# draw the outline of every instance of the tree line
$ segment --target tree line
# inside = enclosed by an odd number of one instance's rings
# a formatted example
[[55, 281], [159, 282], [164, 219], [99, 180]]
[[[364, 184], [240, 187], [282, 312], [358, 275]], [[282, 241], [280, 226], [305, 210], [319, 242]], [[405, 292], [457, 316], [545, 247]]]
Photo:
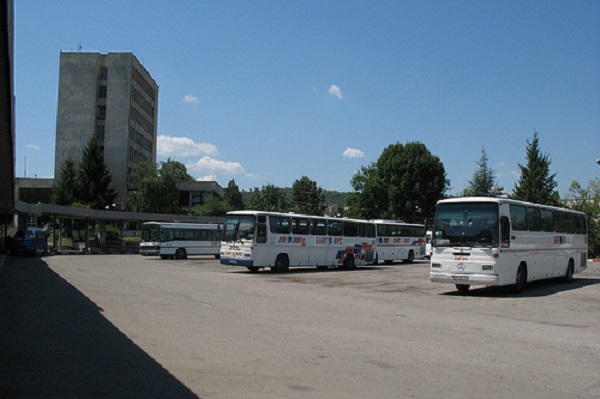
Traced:
[[[222, 216], [228, 211], [246, 209], [321, 215], [326, 214], [367, 219], [381, 218], [403, 220], [409, 222], [421, 222], [433, 216], [437, 201], [447, 197], [450, 184], [442, 161], [421, 142], [394, 143], [385, 148], [377, 161], [362, 167], [352, 177], [350, 183], [353, 191], [343, 196], [346, 202], [333, 205], [326, 200], [326, 192], [306, 175], [294, 181], [291, 189], [277, 187], [271, 184], [242, 193], [234, 179], [230, 180], [224, 191], [224, 196], [212, 195], [192, 210], [195, 215]], [[551, 173], [551, 157], [541, 151], [538, 132], [534, 131], [532, 141], [526, 141], [525, 164], [518, 164], [520, 175], [510, 194], [498, 185], [495, 171], [489, 164], [489, 159], [484, 146], [472, 177], [458, 196], [503, 196], [545, 205], [562, 206], [585, 212], [589, 222], [589, 249], [591, 255], [600, 256], [600, 180], [595, 178], [586, 189], [574, 180], [571, 184], [568, 201], [562, 201], [557, 190], [556, 173]], [[53, 202], [60, 205], [69, 205], [103, 209], [115, 199], [115, 193], [110, 188], [110, 175], [104, 164], [96, 139], [92, 137], [85, 149], [77, 171], [73, 160], [68, 159], [62, 167], [60, 175], [54, 184]], [[170, 159], [158, 164], [138, 161], [129, 178], [134, 190], [128, 193], [126, 206], [129, 211], [157, 213], [182, 213], [177, 182], [194, 180], [182, 163]]]

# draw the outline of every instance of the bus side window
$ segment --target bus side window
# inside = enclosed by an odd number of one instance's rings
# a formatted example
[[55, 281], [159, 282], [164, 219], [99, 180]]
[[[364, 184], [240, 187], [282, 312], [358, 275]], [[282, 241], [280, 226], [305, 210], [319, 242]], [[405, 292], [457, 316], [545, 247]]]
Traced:
[[510, 222], [507, 216], [502, 216], [500, 219], [501, 241], [501, 246], [502, 248], [506, 248], [510, 247]]
[[369, 223], [369, 224], [366, 225], [367, 231], [367, 237], [376, 237], [375, 230], [376, 232], [375, 225]]
[[266, 223], [258, 223], [257, 225], [256, 232], [257, 230], [256, 241], [258, 243], [266, 243], [267, 241], [267, 227]]

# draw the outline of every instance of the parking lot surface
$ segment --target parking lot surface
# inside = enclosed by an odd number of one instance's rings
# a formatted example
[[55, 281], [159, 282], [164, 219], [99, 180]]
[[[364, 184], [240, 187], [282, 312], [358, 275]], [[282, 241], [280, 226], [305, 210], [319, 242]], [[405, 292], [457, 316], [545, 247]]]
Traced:
[[0, 270], [0, 398], [158, 397], [163, 398], [600, 398], [600, 263], [593, 263], [571, 283], [545, 282], [532, 284], [519, 296], [498, 288], [478, 288], [459, 295], [453, 286], [429, 283], [427, 261], [376, 266], [347, 271], [304, 268], [277, 275], [269, 272], [249, 273], [245, 269], [223, 266], [211, 257], [200, 257], [179, 261], [129, 255], [92, 256], [8, 257]]

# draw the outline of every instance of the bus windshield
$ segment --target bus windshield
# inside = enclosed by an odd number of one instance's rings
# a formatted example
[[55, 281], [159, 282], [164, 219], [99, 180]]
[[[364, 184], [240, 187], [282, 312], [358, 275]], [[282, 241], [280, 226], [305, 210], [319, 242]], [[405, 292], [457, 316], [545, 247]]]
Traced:
[[454, 204], [442, 204], [438, 205], [432, 239], [432, 246], [437, 247], [468, 246], [471, 247], [498, 247], [499, 243], [498, 205], [493, 203], [458, 203]]
[[151, 242], [158, 241], [159, 239], [158, 234], [159, 230], [159, 226], [158, 225], [154, 225], [150, 224], [152, 225], [144, 225], [142, 231], [142, 241], [145, 242]]
[[233, 241], [252, 242], [254, 238], [255, 220], [254, 216], [236, 215], [231, 215], [226, 217], [224, 231], [224, 241]]

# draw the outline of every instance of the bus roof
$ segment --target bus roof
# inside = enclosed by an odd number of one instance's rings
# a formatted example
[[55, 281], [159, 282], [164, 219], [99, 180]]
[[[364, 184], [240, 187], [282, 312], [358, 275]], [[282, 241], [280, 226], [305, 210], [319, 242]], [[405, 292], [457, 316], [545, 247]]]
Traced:
[[155, 225], [167, 227], [180, 228], [198, 228], [219, 229], [222, 224], [210, 223], [186, 223], [166, 222], [148, 221], [143, 223], [143, 225]]
[[540, 204], [524, 201], [506, 198], [486, 197], [461, 197], [459, 198], [452, 198], [439, 200], [437, 204], [460, 203], [491, 203], [504, 204], [504, 203], [516, 205], [531, 206], [535, 206], [552, 210], [566, 211], [575, 213], [584, 214], [583, 212], [578, 211], [566, 208], [547, 205]]
[[302, 214], [291, 212], [287, 213], [283, 212], [257, 211], [253, 210], [240, 210], [238, 211], [231, 211], [227, 213], [227, 216], [238, 215], [246, 215], [250, 216], [263, 215], [268, 215], [284, 217], [297, 217], [319, 219], [336, 220], [345, 221], [349, 221], [361, 223], [372, 223], [372, 221], [363, 220], [363, 219], [344, 218], [329, 216], [323, 216]]

